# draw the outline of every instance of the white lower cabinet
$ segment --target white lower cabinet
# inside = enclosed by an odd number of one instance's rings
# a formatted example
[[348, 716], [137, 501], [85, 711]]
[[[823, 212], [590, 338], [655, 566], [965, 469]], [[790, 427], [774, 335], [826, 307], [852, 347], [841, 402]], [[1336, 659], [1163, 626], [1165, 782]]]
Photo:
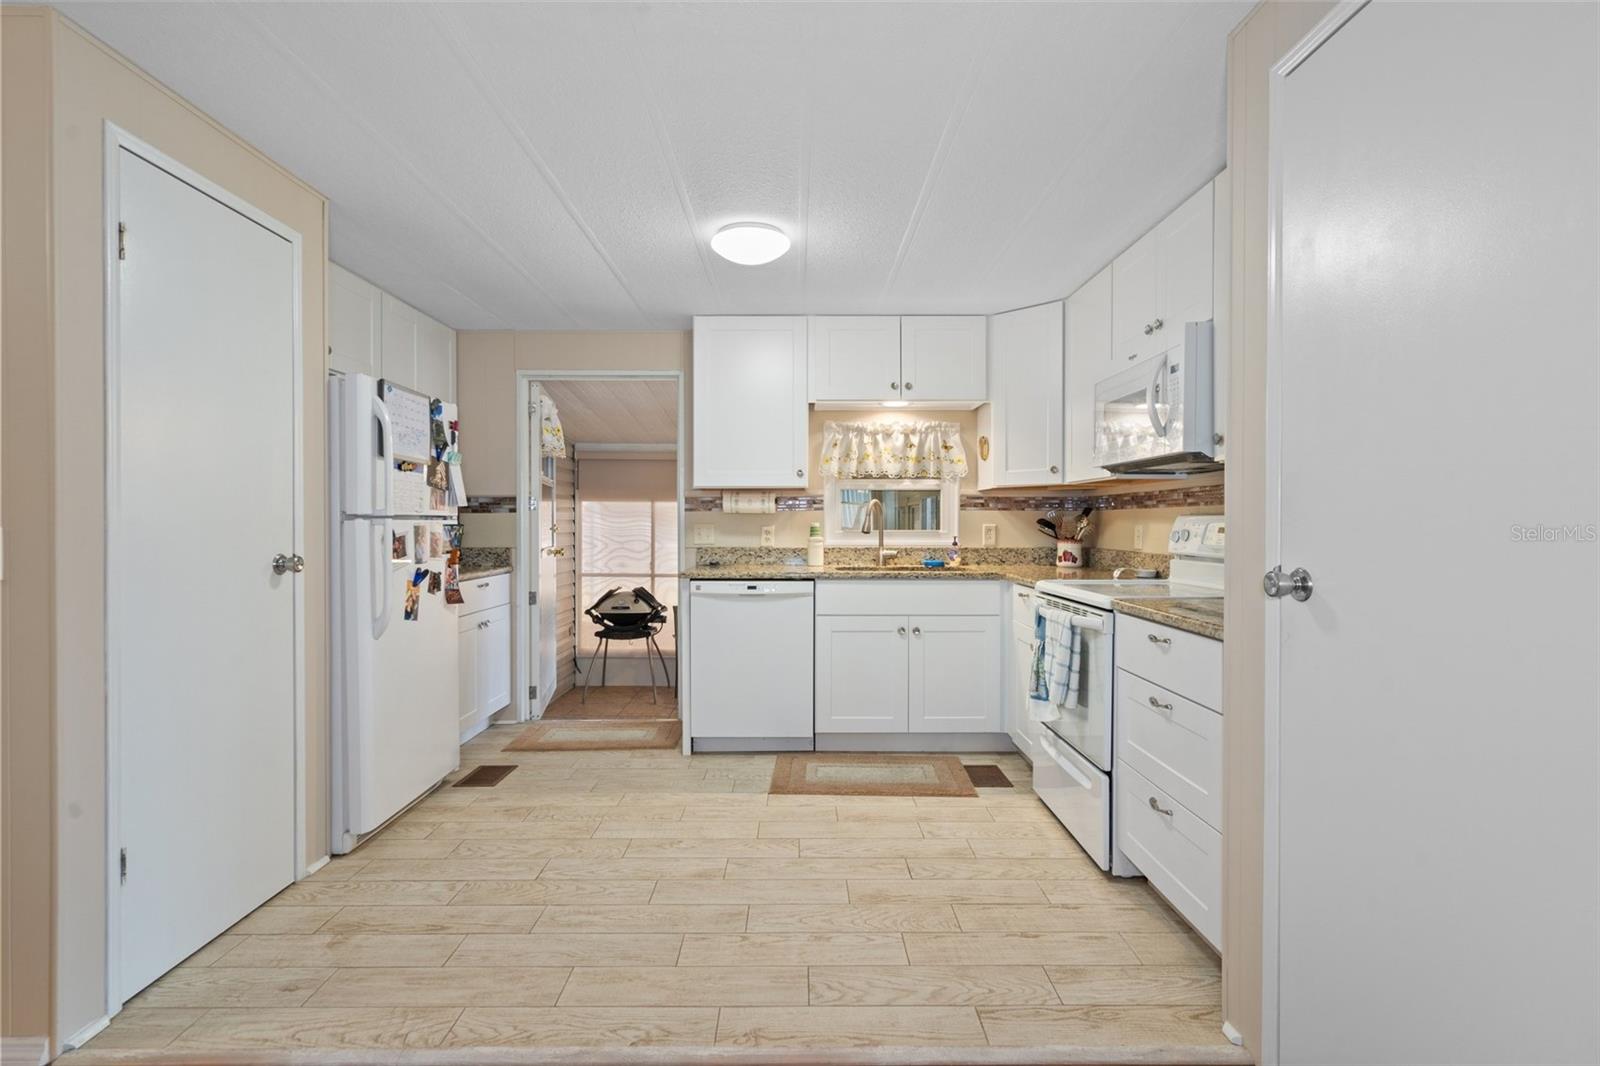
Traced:
[[1219, 713], [1221, 642], [1145, 620], [1118, 615], [1116, 651], [1116, 831], [1119, 850], [1215, 948], [1220, 946], [1222, 835], [1220, 831], [1223, 715]]
[[909, 676], [906, 668], [909, 633], [906, 617], [876, 616], [829, 616], [816, 619], [815, 710], [817, 732], [906, 732], [909, 718]]
[[910, 704], [909, 732], [1002, 732], [1003, 654], [1000, 619], [994, 616], [911, 616], [909, 648]]
[[1149, 881], [1214, 948], [1220, 949], [1221, 921], [1222, 834], [1140, 774], [1121, 759], [1116, 763], [1116, 819], [1120, 849]]
[[815, 655], [816, 733], [1001, 733], [1005, 728], [1003, 701], [1005, 687], [1000, 585], [965, 581], [937, 589], [933, 581], [818, 582]]
[[491, 716], [510, 705], [512, 688], [509, 578], [506, 574], [496, 576], [476, 582], [463, 583], [464, 601], [458, 619], [458, 684], [460, 727], [463, 740], [481, 730]]

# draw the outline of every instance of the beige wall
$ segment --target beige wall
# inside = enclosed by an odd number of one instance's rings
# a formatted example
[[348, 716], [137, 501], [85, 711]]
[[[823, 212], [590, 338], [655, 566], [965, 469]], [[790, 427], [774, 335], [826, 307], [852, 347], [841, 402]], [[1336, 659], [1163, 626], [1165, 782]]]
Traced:
[[1258, 6], [1230, 37], [1228, 57], [1228, 165], [1232, 178], [1232, 229], [1231, 335], [1226, 493], [1230, 526], [1225, 584], [1224, 704], [1227, 709], [1224, 762], [1225, 892], [1223, 920], [1224, 956], [1224, 1014], [1253, 1050], [1259, 1051], [1261, 1037], [1264, 741], [1264, 604], [1258, 582], [1269, 566], [1265, 556], [1265, 379], [1268, 259], [1267, 143], [1268, 125], [1268, 69], [1334, 6], [1325, 0], [1291, 3], [1271, 0]]
[[686, 331], [464, 331], [457, 334], [457, 393], [463, 432], [463, 463], [471, 496], [516, 494], [516, 420], [526, 408], [525, 399], [517, 395], [516, 375], [519, 370], [556, 371], [689, 371], [691, 335]]
[[[29, 563], [54, 571], [54, 589], [29, 605], [31, 619], [47, 618], [55, 650], [26, 660], [54, 671], [56, 864], [55, 1035], [67, 1038], [105, 1013], [106, 801], [104, 656], [104, 508], [103, 189], [105, 124], [113, 123], [298, 231], [302, 237], [304, 388], [304, 524], [309, 568], [304, 576], [306, 709], [305, 860], [314, 861], [327, 853], [326, 646], [327, 595], [324, 432], [326, 204], [320, 195], [67, 21], [51, 13], [49, 85], [18, 85], [8, 65], [6, 91], [45, 91], [52, 93], [50, 215], [54, 264], [54, 345], [37, 354], [53, 378], [27, 399], [45, 411], [33, 416], [45, 432], [31, 438], [31, 461], [53, 466], [52, 505], [19, 510], [8, 479], [6, 513], [26, 525], [13, 525], [9, 537], [40, 538], [45, 546]], [[39, 17], [7, 8], [5, 18]]]
[[34, 448], [30, 442], [52, 437], [52, 408], [49, 190], [50, 18], [42, 9], [6, 9], [0, 24], [0, 225], [0, 447], [0, 513], [6, 522], [7, 573], [0, 585], [0, 861], [0, 1037], [45, 1037], [51, 1030], [51, 974], [53, 885], [52, 641], [53, 507], [51, 450]]

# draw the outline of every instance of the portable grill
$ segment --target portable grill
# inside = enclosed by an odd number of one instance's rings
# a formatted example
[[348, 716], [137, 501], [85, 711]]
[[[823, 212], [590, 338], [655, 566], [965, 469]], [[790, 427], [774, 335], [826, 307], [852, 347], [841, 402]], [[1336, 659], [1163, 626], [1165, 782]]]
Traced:
[[595, 657], [601, 658], [602, 684], [604, 688], [611, 641], [646, 641], [646, 660], [650, 671], [652, 702], [657, 702], [654, 675], [654, 662], [649, 655], [652, 649], [661, 663], [667, 683], [671, 684], [671, 672], [655, 638], [667, 621], [668, 608], [643, 586], [627, 590], [616, 587], [605, 592], [584, 612], [596, 625], [597, 647], [591, 658], [580, 699], [586, 703]]

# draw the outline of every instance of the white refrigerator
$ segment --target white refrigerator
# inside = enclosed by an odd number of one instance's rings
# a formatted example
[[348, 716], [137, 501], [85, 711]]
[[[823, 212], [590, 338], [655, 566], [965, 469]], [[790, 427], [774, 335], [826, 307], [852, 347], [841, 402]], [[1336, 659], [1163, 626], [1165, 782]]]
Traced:
[[433, 479], [461, 488], [455, 408], [447, 403], [436, 413], [428, 397], [364, 374], [331, 376], [328, 382], [331, 540], [330, 733], [332, 852], [343, 854], [459, 766], [457, 608], [449, 603], [449, 537], [460, 497], [429, 484], [431, 463]]

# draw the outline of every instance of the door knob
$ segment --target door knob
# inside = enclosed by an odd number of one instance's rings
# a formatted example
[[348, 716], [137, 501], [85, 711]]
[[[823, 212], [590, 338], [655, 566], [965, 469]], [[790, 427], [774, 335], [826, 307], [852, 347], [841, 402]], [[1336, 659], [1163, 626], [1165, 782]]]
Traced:
[[1286, 575], [1279, 566], [1264, 575], [1262, 583], [1265, 594], [1271, 598], [1280, 598], [1287, 595], [1299, 602], [1305, 602], [1311, 598], [1313, 591], [1313, 580], [1309, 572], [1303, 568], [1297, 568]]
[[891, 381], [891, 389], [895, 391], [899, 390], [900, 386], [898, 382]]
[[918, 627], [912, 627], [912, 636], [921, 636], [922, 630]]
[[905, 391], [911, 391], [913, 387], [913, 383], [907, 380], [904, 384]]
[[1148, 324], [1144, 327], [1143, 331], [1145, 335], [1151, 335], [1154, 330], [1153, 324]]
[[305, 561], [303, 557], [297, 554], [287, 555], [280, 553], [273, 557], [272, 564], [273, 572], [277, 575], [282, 575], [287, 572], [300, 573], [305, 569]]
[[1164, 322], [1161, 318], [1157, 318], [1151, 325], [1151, 332], [1158, 331], [1163, 328]]

